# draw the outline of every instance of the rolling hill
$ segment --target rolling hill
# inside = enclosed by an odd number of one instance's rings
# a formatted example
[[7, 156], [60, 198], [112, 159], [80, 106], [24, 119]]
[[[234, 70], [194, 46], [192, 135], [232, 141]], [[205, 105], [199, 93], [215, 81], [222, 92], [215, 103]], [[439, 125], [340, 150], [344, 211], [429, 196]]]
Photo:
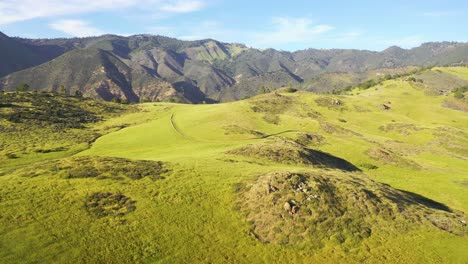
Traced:
[[0, 146], [0, 259], [8, 263], [54, 262], [69, 263], [181, 263], [189, 262], [274, 263], [465, 263], [467, 258], [468, 162], [468, 118], [466, 114], [468, 71], [467, 67], [436, 67], [407, 76], [386, 80], [367, 88], [355, 88], [343, 95], [324, 95], [284, 88], [236, 102], [198, 105], [154, 102], [131, 106], [47, 93], [0, 93], [1, 132]]
[[384, 74], [395, 71], [401, 73], [411, 71], [411, 67], [442, 65], [466, 64], [468, 60], [468, 45], [464, 43], [445, 42], [424, 44], [419, 47], [407, 50], [396, 47], [391, 47], [381, 52], [333, 49], [329, 50], [310, 49], [293, 52], [279, 51], [272, 49], [260, 50], [233, 43], [225, 43], [210, 39], [195, 41], [183, 41], [162, 36], [138, 35], [127, 37], [108, 35], [97, 37], [62, 39], [31, 39], [11, 38], [2, 34], [0, 38], [1, 51], [0, 58], [0, 89], [12, 92], [19, 83], [29, 83], [32, 90], [47, 91], [56, 91], [62, 84], [71, 95], [78, 90], [88, 97], [109, 100], [117, 98], [133, 102], [154, 101], [176, 101], [193, 103], [234, 101], [257, 94], [260, 87], [274, 89], [290, 85], [302, 90], [321, 92], [327, 92], [370, 79], [375, 79]]

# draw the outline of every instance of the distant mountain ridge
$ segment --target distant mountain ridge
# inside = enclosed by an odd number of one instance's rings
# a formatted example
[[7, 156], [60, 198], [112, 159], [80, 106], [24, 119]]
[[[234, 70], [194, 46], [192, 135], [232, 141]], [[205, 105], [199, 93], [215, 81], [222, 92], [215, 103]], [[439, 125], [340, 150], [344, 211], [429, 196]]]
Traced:
[[[71, 93], [80, 90], [85, 96], [107, 100], [117, 98], [135, 102], [140, 101], [171, 100], [193, 103], [231, 101], [254, 95], [261, 86], [276, 88], [287, 85], [292, 85], [302, 89], [321, 92], [329, 91], [347, 83], [351, 84], [360, 80], [362, 73], [374, 70], [396, 69], [409, 66], [450, 65], [468, 62], [468, 43], [444, 42], [426, 43], [408, 50], [393, 46], [381, 52], [349, 49], [309, 49], [290, 52], [271, 49], [261, 50], [250, 48], [242, 44], [221, 42], [211, 39], [192, 41], [184, 41], [162, 36], [144, 35], [137, 35], [126, 37], [111, 35], [83, 38], [35, 39], [12, 38], [0, 33], [0, 90], [12, 90], [20, 83], [27, 83], [35, 90], [55, 91], [62, 85]], [[350, 73], [354, 78], [337, 82], [325, 80], [335, 73]]]

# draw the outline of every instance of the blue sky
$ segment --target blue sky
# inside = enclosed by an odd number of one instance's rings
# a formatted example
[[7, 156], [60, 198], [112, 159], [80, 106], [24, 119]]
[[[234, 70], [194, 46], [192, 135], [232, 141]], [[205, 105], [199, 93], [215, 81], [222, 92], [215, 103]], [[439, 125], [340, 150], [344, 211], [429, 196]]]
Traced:
[[468, 12], [468, 1], [415, 0], [411, 1], [335, 1], [291, 0], [287, 1], [207, 0], [0, 0], [0, 30], [8, 35], [31, 38], [80, 37], [107, 34], [129, 35], [138, 34], [148, 34], [163, 35], [188, 40], [210, 38], [222, 41], [243, 43], [254, 48], [273, 48], [283, 50], [295, 50], [309, 48], [350, 48], [376, 50], [382, 50], [392, 45], [409, 48], [431, 41], [468, 41], [468, 30], [466, 19]]

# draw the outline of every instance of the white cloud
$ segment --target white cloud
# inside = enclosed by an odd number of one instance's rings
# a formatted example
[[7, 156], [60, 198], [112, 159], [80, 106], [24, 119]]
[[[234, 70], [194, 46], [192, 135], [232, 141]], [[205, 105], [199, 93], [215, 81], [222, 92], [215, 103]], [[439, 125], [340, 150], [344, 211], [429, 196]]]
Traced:
[[85, 13], [106, 9], [126, 8], [139, 2], [136, 0], [70, 0], [65, 1], [61, 0], [45, 0], [41, 1], [33, 0], [3, 0], [0, 4], [0, 25], [31, 19], [65, 15]]
[[[256, 48], [284, 47], [290, 44], [294, 44], [305, 47], [311, 46], [314, 41], [329, 38], [336, 38], [347, 39], [356, 38], [361, 34], [358, 32], [349, 32], [343, 35], [329, 36], [328, 32], [335, 28], [331, 26], [323, 24], [315, 24], [310, 20], [306, 18], [283, 18], [272, 18], [271, 30], [260, 31], [255, 29], [243, 30], [228, 27], [217, 21], [207, 20], [196, 24], [190, 23], [181, 25], [176, 28], [171, 28], [167, 31], [166, 36], [175, 37], [183, 40], [214, 39], [225, 42], [240, 42]], [[154, 34], [159, 31], [150, 27], [146, 29], [148, 33]]]
[[169, 12], [180, 13], [187, 13], [197, 11], [204, 7], [204, 3], [200, 1], [194, 0], [178, 0], [176, 1], [172, 1], [168, 3], [161, 6], [160, 10]]
[[201, 0], [180, 0], [176, 1], [172, 0], [40, 0], [1, 0], [0, 5], [0, 25], [4, 25], [20, 21], [28, 20], [36, 18], [43, 18], [72, 15], [89, 13], [101, 11], [116, 10], [125, 10], [127, 13], [129, 8], [136, 8], [140, 14], [157, 13], [186, 13], [199, 10], [205, 6], [205, 2]]
[[210, 38], [227, 42], [242, 42], [254, 47], [261, 48], [278, 47], [285, 46], [289, 44], [298, 44], [304, 46], [308, 46], [315, 40], [325, 37], [324, 35], [333, 29], [333, 27], [325, 24], [314, 24], [309, 18], [296, 18], [281, 17], [277, 18], [273, 18], [268, 30], [262, 31], [253, 29], [249, 30], [240, 30], [226, 27], [222, 24], [216, 21], [204, 21], [195, 25], [191, 24], [179, 28], [178, 32], [171, 36], [186, 40], [203, 39]]
[[65, 33], [72, 36], [79, 37], [96, 36], [105, 34], [104, 33], [104, 32], [98, 29], [91, 26], [88, 22], [81, 20], [74, 20], [71, 19], [67, 20], [59, 20], [55, 22], [50, 24], [50, 27], [54, 29]]
[[184, 40], [190, 40], [209, 39], [207, 38], [215, 39], [219, 41], [229, 42], [244, 41], [246, 36], [249, 36], [250, 33], [243, 30], [239, 30], [235, 29], [227, 28], [222, 24], [218, 22], [209, 20], [211, 21], [204, 21], [195, 25], [191, 23], [182, 26], [177, 28], [177, 30], [173, 30], [169, 36], [178, 38]]
[[254, 46], [263, 47], [276, 46], [284, 44], [295, 44], [308, 43], [312, 42], [324, 34], [334, 29], [332, 26], [324, 24], [314, 24], [313, 21], [307, 18], [300, 18], [281, 17], [273, 19], [273, 25], [274, 30], [254, 33], [251, 41]]
[[[346, 30], [339, 30], [327, 24], [314, 24], [311, 19], [303, 18], [274, 18], [268, 30], [261, 31], [254, 28], [247, 30], [241, 30], [228, 27], [217, 21], [204, 21], [196, 24], [190, 23], [183, 24], [176, 27], [167, 28], [163, 27], [166, 31], [165, 35], [185, 40], [195, 40], [211, 38], [219, 41], [230, 42], [240, 42], [256, 48], [271, 48], [293, 50], [316, 47], [325, 46], [329, 48], [351, 48], [375, 50], [382, 50], [393, 45], [397, 45], [403, 48], [410, 48], [418, 46], [428, 40], [420, 35], [386, 37], [369, 35], [364, 29], [358, 28]], [[155, 34], [159, 32], [156, 26], [156, 30], [147, 29], [148, 33]]]

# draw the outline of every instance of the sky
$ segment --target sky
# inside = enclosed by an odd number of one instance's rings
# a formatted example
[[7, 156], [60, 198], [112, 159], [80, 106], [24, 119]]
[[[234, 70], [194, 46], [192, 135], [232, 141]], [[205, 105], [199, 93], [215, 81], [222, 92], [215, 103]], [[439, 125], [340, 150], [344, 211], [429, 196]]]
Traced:
[[413, 0], [409, 1], [397, 0], [390, 1], [384, 0], [377, 1], [297, 0], [282, 1], [226, 0], [0, 0], [0, 31], [8, 35], [29, 38], [85, 37], [106, 34], [113, 34], [125, 36], [140, 34], [162, 35], [187, 40], [212, 38], [220, 41], [242, 43], [250, 47], [263, 49], [268, 48], [291, 51], [309, 48], [329, 49], [334, 48], [346, 48], [375, 50], [379, 51], [393, 45], [408, 48], [416, 47], [425, 42], [436, 41], [468, 41], [468, 28], [467, 24], [468, 0]]

